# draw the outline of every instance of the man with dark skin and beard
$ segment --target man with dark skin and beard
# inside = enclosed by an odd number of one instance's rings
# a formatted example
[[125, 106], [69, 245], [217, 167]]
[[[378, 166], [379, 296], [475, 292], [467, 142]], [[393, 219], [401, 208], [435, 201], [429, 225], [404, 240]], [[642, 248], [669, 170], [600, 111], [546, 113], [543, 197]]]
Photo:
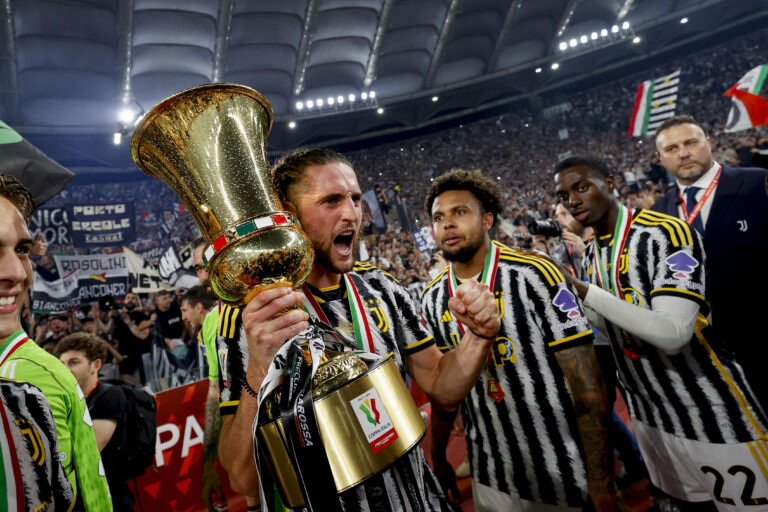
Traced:
[[[641, 209], [633, 211], [618, 202], [614, 194], [616, 180], [604, 160], [588, 156], [574, 156], [559, 163], [554, 172], [555, 193], [582, 225], [594, 227], [595, 235], [583, 256], [588, 283], [566, 275], [578, 292], [591, 323], [611, 341], [619, 377], [626, 392], [633, 426], [652, 484], [677, 500], [680, 510], [754, 510], [754, 505], [768, 503], [764, 460], [767, 423], [737, 363], [722, 356], [706, 317], [705, 256], [701, 238], [691, 226], [676, 217]], [[747, 481], [750, 493], [742, 492]]]
[[[583, 509], [588, 496], [597, 511], [617, 510], [616, 497], [612, 476], [612, 456], [607, 439], [608, 404], [602, 376], [592, 344], [594, 337], [579, 305], [557, 268], [545, 259], [512, 250], [490, 239], [489, 231], [500, 213], [502, 202], [497, 184], [476, 171], [455, 170], [436, 179], [426, 198], [425, 207], [431, 218], [438, 243], [450, 265], [423, 290], [422, 312], [444, 354], [456, 349], [462, 332], [466, 329], [450, 312], [447, 304], [460, 282], [476, 282], [475, 278], [493, 291], [503, 318], [484, 371], [463, 403], [462, 410], [473, 479], [474, 504], [477, 511], [513, 510], [550, 512]], [[445, 447], [455, 413], [444, 410], [433, 413], [433, 464], [444, 486], [455, 489], [454, 475], [445, 458]]]
[[[362, 194], [350, 162], [340, 154], [328, 149], [306, 149], [295, 151], [281, 158], [272, 169], [273, 181], [285, 208], [298, 218], [315, 251], [315, 260], [303, 293], [283, 287], [269, 289], [258, 294], [242, 310], [222, 308], [217, 348], [226, 361], [222, 368], [225, 383], [221, 392], [222, 435], [219, 447], [220, 458], [227, 469], [234, 489], [247, 494], [256, 494], [260, 477], [263, 492], [272, 492], [270, 474], [259, 474], [254, 459], [253, 425], [258, 405], [257, 394], [275, 355], [283, 345], [308, 328], [309, 313], [299, 309], [277, 316], [278, 311], [307, 302], [314, 323], [335, 334], [324, 340], [326, 347], [341, 352], [355, 350], [393, 357], [401, 374], [408, 372], [422, 389], [436, 402], [455, 407], [469, 391], [481, 370], [499, 326], [498, 310], [491, 293], [476, 282], [469, 282], [459, 288], [451, 302], [452, 313], [468, 327], [459, 349], [443, 356], [424, 326], [407, 291], [393, 279], [372, 266], [355, 262], [356, 237], [362, 222]], [[351, 511], [381, 510], [446, 510], [447, 504], [418, 446], [384, 470], [338, 496], [338, 504], [333, 507]], [[275, 502], [262, 495], [262, 507], [272, 507]], [[329, 509], [323, 502], [313, 506]], [[313, 473], [318, 479], [328, 476]], [[370, 327], [363, 330], [360, 321]]]

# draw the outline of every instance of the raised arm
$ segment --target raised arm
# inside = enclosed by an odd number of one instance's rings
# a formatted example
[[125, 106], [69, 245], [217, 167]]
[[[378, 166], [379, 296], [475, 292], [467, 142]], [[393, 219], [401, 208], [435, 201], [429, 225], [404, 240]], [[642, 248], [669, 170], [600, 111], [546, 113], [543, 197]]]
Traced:
[[252, 435], [252, 428], [258, 407], [257, 399], [254, 395], [260, 388], [267, 369], [277, 351], [286, 341], [308, 327], [308, 314], [300, 309], [278, 316], [276, 314], [290, 306], [301, 304], [304, 298], [303, 294], [292, 291], [288, 288], [273, 288], [257, 295], [241, 312], [242, 324], [248, 343], [248, 365], [242, 390], [236, 412], [223, 418], [218, 452], [221, 463], [228, 472], [233, 490], [241, 494], [252, 496], [258, 496], [258, 475], [254, 455], [254, 441]]
[[469, 392], [479, 376], [500, 326], [499, 311], [491, 291], [485, 286], [475, 280], [468, 280], [456, 289], [456, 295], [450, 299], [449, 306], [456, 319], [465, 326], [466, 331], [458, 347], [444, 355], [433, 345], [407, 357], [408, 370], [421, 389], [442, 406], [448, 408], [455, 408]]

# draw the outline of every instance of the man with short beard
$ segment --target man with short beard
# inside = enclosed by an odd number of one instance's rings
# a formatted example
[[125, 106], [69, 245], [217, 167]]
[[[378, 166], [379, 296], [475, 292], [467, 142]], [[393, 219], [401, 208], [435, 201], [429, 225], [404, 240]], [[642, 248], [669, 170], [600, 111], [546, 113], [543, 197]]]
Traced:
[[657, 130], [656, 145], [661, 164], [676, 178], [676, 186], [652, 206], [653, 210], [683, 219], [701, 234], [706, 255], [706, 283], [713, 327], [724, 341], [744, 370], [748, 379], [764, 410], [768, 412], [768, 386], [764, 385], [763, 351], [762, 344], [754, 342], [754, 337], [763, 331], [763, 303], [744, 292], [747, 286], [752, 290], [762, 290], [768, 288], [768, 274], [762, 270], [768, 249], [768, 197], [766, 193], [768, 174], [764, 168], [736, 168], [721, 164], [713, 160], [710, 141], [694, 118], [687, 116], [676, 116], [665, 121]]
[[[459, 339], [468, 328], [449, 309], [448, 304], [461, 283], [478, 282], [494, 291], [501, 313], [501, 329], [492, 339], [492, 349], [484, 369], [462, 406], [473, 484], [474, 505], [477, 511], [519, 510], [524, 511], [579, 511], [590, 500], [597, 511], [616, 510], [616, 498], [612, 476], [612, 454], [607, 441], [608, 404], [602, 376], [592, 344], [594, 337], [578, 302], [556, 267], [545, 259], [512, 250], [490, 239], [489, 232], [503, 207], [500, 192], [495, 182], [476, 171], [455, 170], [436, 179], [426, 197], [425, 208], [431, 217], [437, 241], [449, 265], [422, 293], [422, 312], [444, 354], [460, 349]], [[455, 412], [443, 409], [433, 414], [433, 465], [444, 486], [455, 489], [454, 474], [444, 455]]]
[[[391, 354], [402, 374], [408, 372], [433, 401], [455, 407], [476, 381], [499, 326], [498, 311], [491, 293], [476, 282], [467, 283], [459, 289], [451, 302], [452, 313], [469, 328], [458, 350], [442, 355], [420, 319], [416, 308], [406, 290], [393, 279], [372, 266], [355, 261], [355, 240], [362, 221], [361, 191], [351, 164], [342, 155], [327, 149], [296, 150], [281, 158], [272, 169], [275, 186], [285, 208], [298, 218], [315, 251], [315, 261], [302, 293], [283, 286], [258, 293], [243, 309], [223, 308], [220, 319], [218, 345], [220, 361], [227, 359], [222, 368], [221, 410], [223, 425], [219, 453], [235, 490], [248, 494], [257, 494], [261, 477], [262, 506], [273, 507], [273, 485], [268, 474], [258, 474], [254, 458], [253, 426], [258, 407], [257, 392], [274, 357], [284, 344], [309, 328], [309, 314], [300, 308], [277, 316], [286, 308], [306, 303], [316, 323], [334, 334], [323, 339], [327, 348], [340, 352], [359, 351], [385, 356]], [[361, 484], [337, 495], [332, 478], [322, 503], [312, 503], [315, 510], [447, 510], [447, 504], [420, 448], [416, 447], [384, 470]], [[313, 473], [314, 483], [330, 477], [314, 467], [302, 469]]]

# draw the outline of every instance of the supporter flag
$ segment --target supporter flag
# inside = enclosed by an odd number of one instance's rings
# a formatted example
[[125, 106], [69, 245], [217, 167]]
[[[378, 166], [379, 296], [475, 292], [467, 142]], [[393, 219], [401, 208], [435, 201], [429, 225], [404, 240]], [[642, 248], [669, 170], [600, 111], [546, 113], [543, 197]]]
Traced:
[[6, 124], [0, 121], [0, 167], [3, 173], [10, 174], [18, 178], [31, 191], [35, 204], [39, 206], [61, 191], [69, 181], [74, 178], [74, 174], [48, 157], [27, 141]]
[[632, 116], [628, 132], [629, 136], [641, 136], [655, 133], [656, 129], [667, 119], [675, 115], [676, 103], [678, 92], [680, 68], [669, 75], [653, 80], [644, 81], [638, 88]]
[[132, 290], [137, 293], [155, 293], [161, 290], [175, 289], [161, 278], [157, 268], [129, 248], [123, 247], [127, 267], [131, 278], [135, 285]]
[[759, 95], [762, 89], [768, 73], [768, 64], [754, 67], [748, 72], [735, 84], [727, 90], [724, 95], [732, 98], [732, 103], [725, 131], [734, 132], [768, 124], [768, 100]]

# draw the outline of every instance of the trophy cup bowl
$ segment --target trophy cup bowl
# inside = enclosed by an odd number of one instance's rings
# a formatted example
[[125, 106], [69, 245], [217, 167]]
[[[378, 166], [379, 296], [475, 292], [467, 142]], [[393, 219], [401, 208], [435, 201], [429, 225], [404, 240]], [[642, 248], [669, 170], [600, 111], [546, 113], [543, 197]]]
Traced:
[[245, 304], [259, 292], [274, 286], [300, 287], [311, 271], [314, 253], [311, 244], [295, 216], [285, 210], [272, 185], [266, 149], [266, 138], [271, 128], [273, 115], [270, 104], [259, 92], [244, 86], [229, 84], [208, 84], [182, 91], [160, 102], [143, 117], [134, 131], [131, 141], [131, 156], [142, 171], [165, 182], [185, 204], [207, 242], [203, 257], [213, 289], [224, 302], [236, 306]]

